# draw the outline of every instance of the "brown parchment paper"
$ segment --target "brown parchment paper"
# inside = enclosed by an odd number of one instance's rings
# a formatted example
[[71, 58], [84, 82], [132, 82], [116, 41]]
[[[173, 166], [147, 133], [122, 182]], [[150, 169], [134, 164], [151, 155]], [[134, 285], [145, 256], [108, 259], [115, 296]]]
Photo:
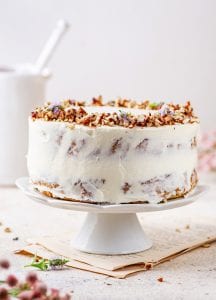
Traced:
[[146, 251], [134, 254], [126, 255], [96, 255], [81, 252], [72, 248], [70, 244], [71, 236], [72, 235], [66, 234], [59, 236], [48, 236], [31, 238], [31, 243], [22, 249], [17, 250], [16, 253], [25, 255], [30, 254], [49, 259], [58, 256], [65, 257], [70, 260], [67, 265], [70, 267], [76, 268], [118, 278], [124, 278], [129, 275], [136, 272], [148, 270], [157, 265], [171, 259], [197, 248], [203, 245], [212, 243], [216, 241], [216, 223], [214, 219], [201, 219], [196, 217], [192, 218], [185, 217], [177, 218], [177, 219], [173, 216], [168, 220], [159, 218], [158, 222], [154, 222], [154, 224], [144, 224], [145, 231], [153, 239], [153, 247]]

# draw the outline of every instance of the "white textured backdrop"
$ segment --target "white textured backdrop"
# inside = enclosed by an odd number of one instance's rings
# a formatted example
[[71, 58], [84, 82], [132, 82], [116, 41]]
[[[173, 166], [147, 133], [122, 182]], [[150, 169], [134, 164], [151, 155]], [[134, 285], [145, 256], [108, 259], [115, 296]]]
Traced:
[[216, 91], [216, 1], [203, 0], [86, 0], [18, 0], [0, 0], [0, 64], [13, 64], [18, 62], [35, 61], [44, 43], [58, 18], [66, 18], [71, 24], [71, 28], [49, 65], [54, 75], [48, 86], [47, 99], [72, 98], [88, 98], [95, 95], [102, 94], [107, 98], [119, 96], [142, 99], [183, 101], [191, 99], [201, 116], [204, 128], [215, 125]]

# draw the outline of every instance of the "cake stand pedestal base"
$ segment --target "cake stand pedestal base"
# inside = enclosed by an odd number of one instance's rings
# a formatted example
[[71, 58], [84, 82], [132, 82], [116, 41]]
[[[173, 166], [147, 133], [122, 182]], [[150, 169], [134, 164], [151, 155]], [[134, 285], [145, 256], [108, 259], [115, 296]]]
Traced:
[[209, 190], [209, 187], [205, 185], [198, 185], [195, 190], [186, 197], [158, 204], [145, 203], [141, 204], [136, 203], [132, 204], [112, 204], [114, 205], [84, 203], [69, 201], [65, 201], [58, 199], [54, 199], [43, 195], [37, 191], [35, 191], [33, 186], [29, 182], [29, 178], [23, 177], [16, 180], [16, 185], [29, 197], [38, 203], [53, 207], [77, 211], [88, 212], [86, 219], [82, 227], [80, 232], [72, 243], [72, 246], [82, 251], [95, 254], [106, 254], [110, 255], [119, 254], [127, 254], [139, 252], [149, 249], [153, 245], [150, 239], [144, 233], [135, 213], [159, 211], [176, 208], [192, 203], [200, 198]]
[[143, 230], [135, 213], [88, 213], [83, 225], [80, 231], [76, 237], [72, 242], [72, 246], [77, 249], [85, 252], [99, 254], [106, 254], [110, 255], [119, 254], [126, 254], [140, 252], [148, 249], [152, 247], [152, 243], [150, 239], [146, 236]]

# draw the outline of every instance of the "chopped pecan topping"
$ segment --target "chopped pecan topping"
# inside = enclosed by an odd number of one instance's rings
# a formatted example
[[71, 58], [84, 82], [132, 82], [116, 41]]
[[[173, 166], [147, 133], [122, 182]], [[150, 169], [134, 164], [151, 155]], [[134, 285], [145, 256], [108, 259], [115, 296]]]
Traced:
[[[152, 103], [148, 101], [138, 102], [133, 100], [123, 99], [120, 98], [114, 101], [110, 101], [104, 104], [101, 95], [97, 98], [93, 98], [91, 103], [88, 104], [82, 101], [68, 100], [62, 101], [57, 104], [47, 103], [44, 106], [36, 108], [31, 115], [33, 122], [37, 119], [42, 119], [46, 121], [60, 121], [92, 127], [101, 126], [121, 126], [126, 128], [141, 127], [157, 127], [166, 125], [170, 125], [191, 123], [199, 123], [198, 119], [194, 114], [189, 100], [185, 105], [173, 104], [172, 103], [166, 104], [162, 102], [158, 103]], [[114, 113], [107, 113], [101, 112], [89, 113], [84, 108], [90, 106], [107, 106], [131, 109], [129, 108], [140, 109], [140, 114], [134, 115], [129, 112], [126, 112], [119, 110], [120, 113], [112, 112]], [[153, 109], [154, 113], [151, 113]], [[142, 110], [145, 109], [145, 112]]]

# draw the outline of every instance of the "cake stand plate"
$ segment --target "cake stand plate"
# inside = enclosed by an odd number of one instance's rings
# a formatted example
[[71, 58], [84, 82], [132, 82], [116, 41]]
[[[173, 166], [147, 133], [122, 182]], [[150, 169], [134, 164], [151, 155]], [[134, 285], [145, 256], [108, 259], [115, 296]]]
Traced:
[[106, 254], [110, 255], [119, 254], [126, 254], [140, 252], [148, 249], [152, 247], [152, 242], [146, 235], [143, 230], [137, 217], [136, 213], [145, 212], [158, 211], [176, 208], [189, 204], [200, 198], [209, 188], [204, 185], [200, 185], [186, 197], [160, 204], [116, 204], [112, 205], [104, 204], [92, 204], [55, 199], [45, 196], [34, 190], [27, 177], [23, 177], [16, 180], [16, 185], [29, 197], [35, 201], [49, 206], [72, 210], [89, 212], [79, 233], [71, 243], [72, 247], [85, 252], [97, 254]]

